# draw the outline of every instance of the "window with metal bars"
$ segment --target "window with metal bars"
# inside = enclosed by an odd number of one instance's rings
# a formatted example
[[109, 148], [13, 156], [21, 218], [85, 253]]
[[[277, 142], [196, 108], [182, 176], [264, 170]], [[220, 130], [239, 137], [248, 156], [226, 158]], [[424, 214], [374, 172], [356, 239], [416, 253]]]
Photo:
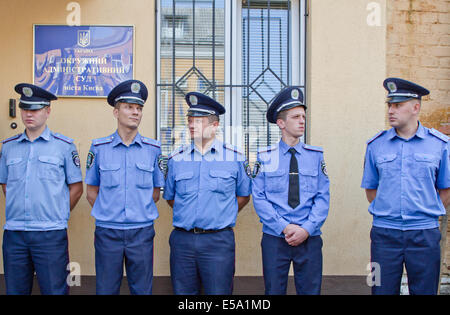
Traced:
[[225, 106], [227, 113], [220, 118], [220, 129], [218, 136], [221, 140], [242, 147], [251, 162], [255, 161], [258, 148], [271, 145], [279, 141], [280, 135], [278, 127], [267, 122], [265, 114], [269, 105], [277, 93], [286, 86], [293, 85], [301, 86], [305, 94], [306, 10], [306, 0], [158, 0], [157, 31], [157, 102], [158, 106], [157, 133], [162, 145], [163, 153], [168, 154], [177, 147], [190, 141], [186, 121], [187, 105], [183, 97], [190, 91], [196, 91], [209, 95]]

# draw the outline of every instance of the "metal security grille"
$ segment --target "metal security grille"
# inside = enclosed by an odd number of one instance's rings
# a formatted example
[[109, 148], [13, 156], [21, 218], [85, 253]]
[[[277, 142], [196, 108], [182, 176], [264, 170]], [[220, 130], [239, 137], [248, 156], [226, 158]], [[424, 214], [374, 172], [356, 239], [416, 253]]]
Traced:
[[[221, 119], [221, 127], [219, 137], [223, 140], [243, 147], [250, 161], [255, 161], [257, 148], [277, 143], [280, 136], [278, 127], [267, 123], [265, 114], [270, 103], [274, 97], [281, 89], [294, 83], [304, 87], [304, 60], [292, 62], [304, 58], [304, 26], [298, 20], [304, 19], [305, 1], [293, 0], [160, 0], [158, 10], [158, 73], [157, 80], [158, 102], [158, 137], [161, 141], [163, 153], [168, 154], [179, 145], [190, 142], [185, 115], [188, 107], [184, 99], [187, 92], [194, 91], [204, 93], [217, 100], [226, 107], [227, 113]], [[297, 25], [302, 25], [297, 46], [292, 43], [292, 16], [297, 16]], [[293, 2], [297, 12], [293, 15]]]

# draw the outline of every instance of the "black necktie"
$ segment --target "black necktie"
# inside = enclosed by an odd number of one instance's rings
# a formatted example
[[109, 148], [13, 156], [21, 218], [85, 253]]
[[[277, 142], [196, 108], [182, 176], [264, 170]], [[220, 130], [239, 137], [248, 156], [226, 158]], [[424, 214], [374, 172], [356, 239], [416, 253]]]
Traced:
[[294, 148], [290, 148], [289, 151], [291, 154], [289, 173], [289, 185], [288, 200], [288, 204], [293, 208], [295, 208], [300, 204], [299, 185], [298, 162], [295, 156], [296, 151]]

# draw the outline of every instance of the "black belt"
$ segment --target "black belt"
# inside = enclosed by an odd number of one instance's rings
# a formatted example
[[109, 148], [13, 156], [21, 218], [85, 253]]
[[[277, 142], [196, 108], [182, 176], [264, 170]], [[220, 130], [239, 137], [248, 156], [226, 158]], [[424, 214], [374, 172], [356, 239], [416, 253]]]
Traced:
[[222, 229], [211, 230], [207, 230], [199, 228], [195, 228], [190, 230], [188, 230], [178, 227], [174, 227], [175, 230], [192, 233], [196, 234], [200, 234], [215, 233], [227, 230], [231, 230], [232, 229], [231, 227], [227, 227]]

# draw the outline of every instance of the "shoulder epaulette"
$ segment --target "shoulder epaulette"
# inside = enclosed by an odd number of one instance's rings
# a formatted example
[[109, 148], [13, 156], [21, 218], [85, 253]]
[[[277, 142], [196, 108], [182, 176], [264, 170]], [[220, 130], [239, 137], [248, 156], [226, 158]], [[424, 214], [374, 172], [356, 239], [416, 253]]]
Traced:
[[161, 147], [161, 145], [160, 141], [145, 137], [141, 137], [142, 142], [149, 145], [159, 148]]
[[367, 144], [369, 144], [379, 137], [387, 131], [385, 130], [383, 130], [379, 132], [374, 136], [367, 141]]
[[20, 134], [16, 134], [18, 135], [13, 136], [2, 141], [3, 145], [4, 144], [17, 139], [22, 135]]
[[227, 143], [223, 143], [223, 147], [227, 149], [235, 152], [240, 154], [244, 154], [243, 151], [242, 151], [237, 147]]
[[429, 129], [430, 134], [432, 134], [434, 136], [447, 143], [449, 141], [449, 137], [444, 134], [433, 128]]
[[61, 134], [57, 133], [52, 133], [52, 136], [55, 138], [70, 144], [72, 144], [74, 140]]
[[92, 144], [95, 146], [101, 145], [104, 144], [111, 143], [113, 140], [113, 136], [109, 136], [107, 137], [99, 138], [92, 140]]
[[323, 148], [322, 147], [314, 146], [306, 144], [304, 146], [305, 149], [313, 151], [322, 152], [323, 152]]
[[258, 150], [257, 152], [260, 153], [262, 153], [274, 151], [278, 149], [278, 144], [277, 144], [267, 147], [259, 149]]
[[170, 159], [179, 154], [180, 154], [185, 151], [188, 146], [189, 145], [184, 145], [186, 146], [180, 146], [182, 147], [178, 148], [171, 153], [168, 157], [168, 159]]

